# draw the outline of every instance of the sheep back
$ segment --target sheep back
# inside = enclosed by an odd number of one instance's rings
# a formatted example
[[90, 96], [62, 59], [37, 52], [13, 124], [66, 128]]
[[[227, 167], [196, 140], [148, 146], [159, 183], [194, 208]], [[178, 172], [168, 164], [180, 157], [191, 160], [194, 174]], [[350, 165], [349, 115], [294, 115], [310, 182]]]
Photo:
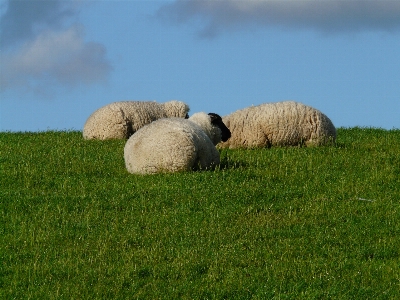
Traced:
[[187, 117], [189, 107], [183, 102], [173, 100], [165, 103], [158, 103], [154, 101], [126, 101], [114, 102], [100, 108], [91, 114], [85, 123], [83, 130], [83, 137], [86, 139], [98, 139], [102, 140], [109, 139], [127, 139], [143, 126], [161, 118], [176, 117], [183, 118]]
[[200, 126], [189, 120], [178, 118], [167, 118], [158, 120], [142, 128], [129, 138], [124, 149], [124, 154], [125, 164], [128, 172], [134, 174], [150, 174], [168, 172], [188, 171], [198, 168], [203, 169], [207, 169], [219, 164], [220, 160], [219, 152], [210, 139]]
[[290, 101], [282, 101], [284, 102], [269, 103], [248, 107], [223, 117], [223, 121], [231, 132], [231, 138], [226, 142], [218, 144], [218, 147], [225, 148], [251, 148], [277, 146], [293, 146], [300, 145], [313, 146], [322, 145], [335, 142], [336, 136], [336, 130], [330, 119], [320, 111], [316, 109], [298, 102]]

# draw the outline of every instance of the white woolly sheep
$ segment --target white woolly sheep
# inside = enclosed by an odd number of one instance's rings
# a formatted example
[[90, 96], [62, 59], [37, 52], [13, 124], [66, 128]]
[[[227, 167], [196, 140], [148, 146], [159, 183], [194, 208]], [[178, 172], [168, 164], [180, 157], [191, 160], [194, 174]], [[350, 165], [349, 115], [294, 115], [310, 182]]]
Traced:
[[175, 172], [192, 170], [197, 168], [204, 169], [209, 169], [220, 163], [220, 156], [218, 151], [215, 146], [221, 141], [226, 141], [230, 136], [230, 130], [224, 125], [220, 116], [213, 113], [208, 114], [200, 112], [195, 114], [188, 119], [174, 118], [166, 118], [155, 121], [150, 124], [143, 127], [128, 139], [124, 149], [124, 154], [125, 164], [128, 171], [133, 174], [151, 174], [165, 172]]
[[280, 146], [293, 146], [298, 145], [315, 146], [327, 144], [333, 144], [336, 138], [336, 130], [333, 124], [329, 118], [318, 110], [300, 103], [292, 101], [282, 101], [284, 102], [267, 103], [242, 109], [223, 117], [223, 121], [230, 130], [232, 135], [228, 141], [220, 143], [217, 148], [250, 148]]
[[188, 117], [189, 108], [187, 104], [174, 100], [164, 103], [158, 103], [154, 101], [123, 101], [111, 103], [98, 109], [90, 115], [85, 124], [83, 130], [83, 137], [86, 139], [98, 139], [102, 140], [109, 139], [127, 139], [140, 128], [158, 119], [171, 117], [186, 118]]

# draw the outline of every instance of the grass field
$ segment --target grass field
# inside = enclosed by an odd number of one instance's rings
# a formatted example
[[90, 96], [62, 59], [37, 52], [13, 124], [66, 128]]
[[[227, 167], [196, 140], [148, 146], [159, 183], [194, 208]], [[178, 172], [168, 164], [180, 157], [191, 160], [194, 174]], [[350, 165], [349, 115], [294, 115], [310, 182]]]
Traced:
[[337, 145], [333, 147], [307, 148], [277, 148], [254, 150], [221, 150], [222, 164], [216, 170], [146, 176], [137, 176], [126, 173], [123, 157], [124, 141], [84, 141], [79, 132], [0, 133], [0, 269], [0, 299], [396, 299], [400, 299], [400, 130], [384, 130], [372, 128], [339, 128]]

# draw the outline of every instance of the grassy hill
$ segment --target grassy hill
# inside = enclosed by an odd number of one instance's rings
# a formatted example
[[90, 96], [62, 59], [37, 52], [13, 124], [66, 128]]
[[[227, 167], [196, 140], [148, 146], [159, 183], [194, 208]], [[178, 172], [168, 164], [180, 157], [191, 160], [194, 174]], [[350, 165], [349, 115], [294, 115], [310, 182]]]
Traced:
[[11, 299], [251, 299], [400, 299], [400, 130], [384, 130], [372, 128], [339, 128], [337, 145], [333, 147], [307, 148], [277, 148], [253, 150], [221, 150], [222, 165], [216, 170], [146, 176], [138, 176], [127, 173], [123, 158], [124, 141], [84, 141], [79, 132], [0, 133], [0, 299]]

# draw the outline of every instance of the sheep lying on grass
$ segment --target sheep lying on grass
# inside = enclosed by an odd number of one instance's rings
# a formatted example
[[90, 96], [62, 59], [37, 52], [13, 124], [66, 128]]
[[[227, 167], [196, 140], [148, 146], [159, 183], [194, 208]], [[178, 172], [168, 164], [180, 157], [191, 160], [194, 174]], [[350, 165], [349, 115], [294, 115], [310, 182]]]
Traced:
[[218, 142], [228, 140], [230, 136], [230, 132], [223, 122], [220, 116], [213, 113], [208, 114], [200, 112], [195, 114], [188, 119], [174, 118], [170, 118], [160, 119], [142, 128], [129, 138], [124, 149], [124, 154], [125, 164], [128, 172], [135, 174], [151, 174], [163, 172], [173, 172], [193, 170], [197, 168], [204, 169], [211, 168], [220, 163], [220, 156], [218, 151], [215, 146]]
[[227, 141], [220, 143], [217, 147], [226, 148], [253, 148], [260, 147], [304, 145], [308, 146], [315, 145], [333, 144], [336, 138], [336, 130], [330, 119], [325, 115], [316, 109], [294, 101], [285, 101], [274, 103], [267, 103], [256, 106], [252, 106], [235, 112], [227, 116], [223, 117], [223, 121], [230, 130], [233, 136]]
[[158, 103], [154, 101], [127, 101], [115, 102], [102, 107], [97, 110], [89, 116], [84, 126], [83, 135], [84, 139], [98, 139], [102, 140], [109, 139], [128, 139], [134, 133], [143, 126], [161, 118], [167, 118], [171, 117], [186, 118], [188, 117], [189, 108], [187, 104], [176, 100], [163, 103]]

